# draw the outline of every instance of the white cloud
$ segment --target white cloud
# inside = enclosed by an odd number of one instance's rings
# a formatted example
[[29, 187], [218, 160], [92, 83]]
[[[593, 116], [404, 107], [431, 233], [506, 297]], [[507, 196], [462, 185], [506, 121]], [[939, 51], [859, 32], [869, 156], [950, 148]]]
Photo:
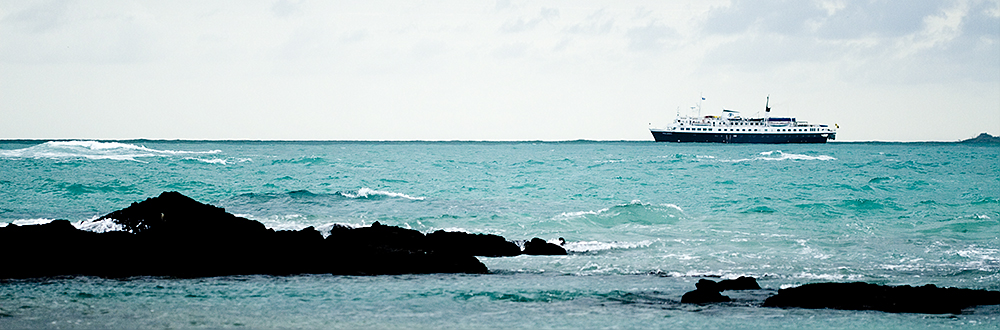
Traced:
[[[591, 1], [451, 1], [427, 3], [398, 1], [320, 2], [283, 0], [230, 3], [133, 2], [126, 4], [95, 1], [4, 1], [0, 7], [0, 138], [136, 138], [425, 139], [649, 139], [646, 122], [662, 122], [702, 92], [712, 96], [705, 106], [756, 109], [764, 95], [771, 94], [775, 110], [816, 121], [839, 122], [844, 129], [843, 139], [923, 140], [964, 138], [985, 130], [1000, 134], [1000, 53], [1000, 1], [957, 0], [908, 2], [831, 0], [817, 1], [624, 1], [612, 3]], [[958, 124], [941, 133], [930, 121], [906, 123], [913, 127], [885, 129], [886, 125], [917, 113], [929, 116], [944, 108], [953, 109]]]
[[654, 21], [650, 22], [645, 25], [630, 28], [626, 33], [629, 40], [629, 49], [636, 51], [645, 51], [658, 50], [665, 46], [667, 40], [678, 37], [678, 33], [671, 28]]

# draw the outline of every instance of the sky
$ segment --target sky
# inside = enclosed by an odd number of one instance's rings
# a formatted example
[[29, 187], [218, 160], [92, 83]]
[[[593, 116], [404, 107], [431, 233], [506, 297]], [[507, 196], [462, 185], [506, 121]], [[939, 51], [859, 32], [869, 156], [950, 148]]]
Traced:
[[769, 97], [771, 115], [839, 126], [837, 141], [956, 141], [986, 132], [1000, 136], [1000, 0], [834, 0], [500, 1], [310, 1], [306, 0], [228, 1], [5, 1], [0, 2], [0, 139], [477, 140], [653, 140], [648, 128], [666, 126], [677, 114], [688, 115], [702, 96], [701, 115], [721, 114], [722, 109], [740, 110], [744, 116], [760, 116]]

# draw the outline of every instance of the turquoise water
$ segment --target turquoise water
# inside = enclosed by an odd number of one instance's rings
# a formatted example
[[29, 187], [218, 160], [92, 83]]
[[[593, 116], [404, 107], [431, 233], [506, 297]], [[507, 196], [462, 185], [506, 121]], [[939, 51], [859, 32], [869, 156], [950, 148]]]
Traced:
[[[775, 327], [1000, 327], [1000, 307], [984, 305], [957, 316], [845, 311], [760, 308], [756, 305], [779, 288], [820, 281], [860, 281], [896, 285], [926, 284], [1000, 291], [1000, 147], [943, 143], [833, 143], [818, 145], [733, 145], [636, 142], [376, 142], [0, 141], [0, 225], [41, 223], [66, 218], [85, 230], [114, 230], [92, 219], [170, 189], [277, 229], [328, 228], [334, 224], [362, 226], [377, 222], [424, 231], [445, 230], [498, 234], [512, 240], [565, 238], [570, 255], [480, 259], [494, 274], [349, 277], [321, 275], [280, 277], [261, 276], [194, 279], [142, 278], [119, 280], [83, 277], [0, 282], [0, 327], [249, 327], [436, 328]], [[730, 293], [733, 303], [703, 306], [679, 304], [680, 296], [703, 277], [733, 278], [745, 275], [757, 277], [764, 291]], [[114, 258], [85, 248], [75, 252], [83, 258]]]

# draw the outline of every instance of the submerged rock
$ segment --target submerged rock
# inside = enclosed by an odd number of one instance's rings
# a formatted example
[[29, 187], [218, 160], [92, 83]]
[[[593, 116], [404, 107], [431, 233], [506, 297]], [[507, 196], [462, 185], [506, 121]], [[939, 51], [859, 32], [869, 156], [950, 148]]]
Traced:
[[720, 291], [722, 290], [718, 283], [707, 279], [701, 279], [696, 284], [696, 290], [685, 293], [682, 297], [681, 302], [684, 303], [692, 303], [699, 304], [723, 302], [728, 302], [732, 300], [727, 296], [721, 295]]
[[793, 307], [817, 309], [825, 308], [847, 310], [873, 310], [895, 313], [959, 314], [962, 309], [979, 305], [991, 305], [1000, 304], [1000, 292], [996, 291], [950, 288], [939, 288], [933, 285], [926, 285], [918, 287], [904, 286], [885, 286], [860, 282], [852, 283], [820, 283], [806, 284], [795, 288], [781, 289], [777, 295], [767, 298], [762, 306], [767, 307]]
[[707, 303], [728, 302], [732, 300], [728, 297], [723, 295], [719, 292], [729, 290], [756, 290], [761, 289], [753, 277], [742, 276], [733, 280], [725, 280], [718, 282], [706, 279], [699, 280], [696, 284], [696, 290], [688, 292], [682, 296], [681, 303], [693, 303], [702, 304]]

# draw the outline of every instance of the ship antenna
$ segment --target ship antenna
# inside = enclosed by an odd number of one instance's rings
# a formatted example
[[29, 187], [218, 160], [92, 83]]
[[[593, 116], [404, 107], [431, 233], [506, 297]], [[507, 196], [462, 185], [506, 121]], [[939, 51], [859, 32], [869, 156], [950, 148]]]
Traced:
[[702, 101], [706, 98], [703, 97], [703, 93], [700, 93], [699, 95], [698, 108], [698, 116], [700, 119], [701, 115], [701, 105]]

